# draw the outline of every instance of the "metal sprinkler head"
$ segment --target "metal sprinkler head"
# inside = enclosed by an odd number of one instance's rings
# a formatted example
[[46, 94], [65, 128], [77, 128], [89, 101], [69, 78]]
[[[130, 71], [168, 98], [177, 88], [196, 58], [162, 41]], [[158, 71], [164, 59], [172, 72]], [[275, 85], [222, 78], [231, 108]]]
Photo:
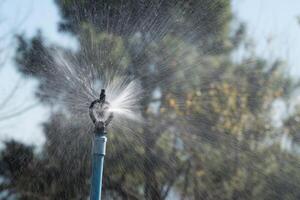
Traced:
[[106, 133], [105, 130], [108, 125], [109, 125], [113, 118], [113, 113], [111, 112], [109, 112], [109, 106], [110, 106], [109, 102], [106, 101], [105, 89], [102, 89], [100, 95], [99, 99], [94, 100], [90, 105], [89, 109], [89, 113], [90, 117], [95, 125], [95, 128], [97, 132], [100, 131], [104, 133], [105, 134]]

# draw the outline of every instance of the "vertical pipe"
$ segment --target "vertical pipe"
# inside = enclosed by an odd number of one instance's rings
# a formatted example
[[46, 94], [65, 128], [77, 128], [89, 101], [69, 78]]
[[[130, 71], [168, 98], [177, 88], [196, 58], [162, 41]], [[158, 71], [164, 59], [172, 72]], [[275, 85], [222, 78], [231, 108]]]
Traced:
[[104, 158], [105, 154], [107, 137], [105, 135], [104, 130], [101, 130], [96, 132], [93, 143], [92, 170], [91, 187], [90, 200], [101, 200], [102, 178], [103, 170]]

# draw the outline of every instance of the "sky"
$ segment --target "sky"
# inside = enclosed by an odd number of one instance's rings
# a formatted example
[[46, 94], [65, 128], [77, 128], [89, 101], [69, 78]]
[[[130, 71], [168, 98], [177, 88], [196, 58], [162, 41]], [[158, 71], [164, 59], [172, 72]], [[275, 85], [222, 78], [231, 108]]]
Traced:
[[299, 57], [300, 53], [300, 24], [297, 20], [297, 16], [300, 16], [300, 0], [284, 0], [286, 1], [278, 0], [233, 0], [233, 10], [239, 20], [246, 23], [248, 36], [255, 41], [257, 54], [266, 58], [275, 60], [279, 58], [287, 62], [288, 71], [293, 76], [299, 77], [300, 75]]
[[[232, 0], [233, 10], [239, 21], [246, 23], [248, 37], [255, 41], [257, 54], [270, 59], [275, 59], [280, 58], [287, 62], [288, 70], [290, 74], [296, 77], [300, 77], [300, 25], [297, 21], [297, 16], [300, 16], [300, 0]], [[3, 67], [0, 66], [0, 142], [13, 138], [29, 144], [40, 145], [45, 141], [42, 132], [42, 128], [41, 124], [47, 120], [49, 116], [49, 110], [38, 103], [34, 96], [34, 92], [37, 85], [37, 81], [23, 78], [17, 71], [13, 59], [13, 52], [16, 44], [0, 44], [5, 46], [7, 59]], [[40, 29], [49, 43], [58, 43], [63, 46], [68, 47], [72, 47], [76, 46], [76, 41], [67, 34], [57, 33], [57, 27], [60, 17], [53, 0], [0, 0], [0, 32], [0, 36], [4, 35], [8, 38], [4, 41], [8, 41], [12, 35], [6, 33], [21, 33], [28, 37], [32, 37]], [[1, 116], [6, 116], [30, 105], [36, 105], [32, 109], [25, 113], [11, 119], [1, 120]], [[18, 85], [18, 89], [8, 103], [4, 107], [1, 107], [2, 103], [16, 85]]]

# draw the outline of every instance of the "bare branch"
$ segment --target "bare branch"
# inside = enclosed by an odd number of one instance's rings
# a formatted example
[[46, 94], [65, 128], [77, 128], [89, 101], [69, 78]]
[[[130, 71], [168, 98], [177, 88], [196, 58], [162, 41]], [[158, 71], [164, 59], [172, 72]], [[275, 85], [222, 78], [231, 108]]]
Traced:
[[2, 110], [11, 100], [15, 95], [18, 90], [20, 86], [21, 82], [21, 80], [23, 79], [19, 78], [12, 90], [10, 92], [3, 100], [0, 104], [0, 110]]
[[1, 116], [0, 118], [0, 122], [3, 121], [7, 120], [14, 117], [21, 115], [38, 106], [39, 104], [40, 103], [35, 103], [33, 104], [28, 106], [18, 111], [16, 111], [7, 115]]

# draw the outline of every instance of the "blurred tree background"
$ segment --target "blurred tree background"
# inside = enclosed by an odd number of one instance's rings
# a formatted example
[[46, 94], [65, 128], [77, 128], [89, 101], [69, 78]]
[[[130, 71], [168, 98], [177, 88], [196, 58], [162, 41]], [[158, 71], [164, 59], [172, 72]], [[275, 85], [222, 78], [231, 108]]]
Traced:
[[[251, 53], [238, 63], [232, 61], [232, 53], [239, 48], [252, 52], [251, 45], [247, 45], [245, 26], [237, 22], [232, 12], [230, 0], [201, 0], [137, 1], [55, 0], [63, 17], [58, 30], [72, 34], [79, 40], [79, 50], [74, 51], [47, 44], [41, 33], [30, 39], [18, 36], [18, 46], [16, 60], [19, 69], [24, 75], [40, 80], [37, 95], [41, 102], [53, 108], [50, 120], [43, 125], [47, 140], [41, 152], [35, 152], [33, 147], [13, 141], [7, 141], [1, 153], [1, 178], [0, 189], [3, 199], [15, 198], [24, 200], [31, 199], [87, 199], [89, 194], [91, 138], [86, 132], [86, 125], [72, 119], [72, 109], [65, 105], [55, 105], [62, 96], [60, 88], [50, 97], [45, 94], [53, 88], [51, 77], [48, 73], [49, 63], [53, 58], [48, 50], [56, 48], [101, 71], [119, 71], [140, 78], [141, 84], [146, 94], [141, 103], [142, 116], [146, 122], [135, 126], [133, 130], [121, 130], [110, 133], [105, 167], [103, 192], [105, 199], [144, 199], [148, 200], [181, 199], [300, 199], [299, 108], [285, 119], [282, 126], [278, 126], [273, 118], [274, 103], [279, 102], [289, 105], [290, 99], [299, 86], [286, 74], [284, 65], [281, 61], [271, 62]], [[281, 146], [283, 136], [292, 140], [292, 148], [284, 150]]]

